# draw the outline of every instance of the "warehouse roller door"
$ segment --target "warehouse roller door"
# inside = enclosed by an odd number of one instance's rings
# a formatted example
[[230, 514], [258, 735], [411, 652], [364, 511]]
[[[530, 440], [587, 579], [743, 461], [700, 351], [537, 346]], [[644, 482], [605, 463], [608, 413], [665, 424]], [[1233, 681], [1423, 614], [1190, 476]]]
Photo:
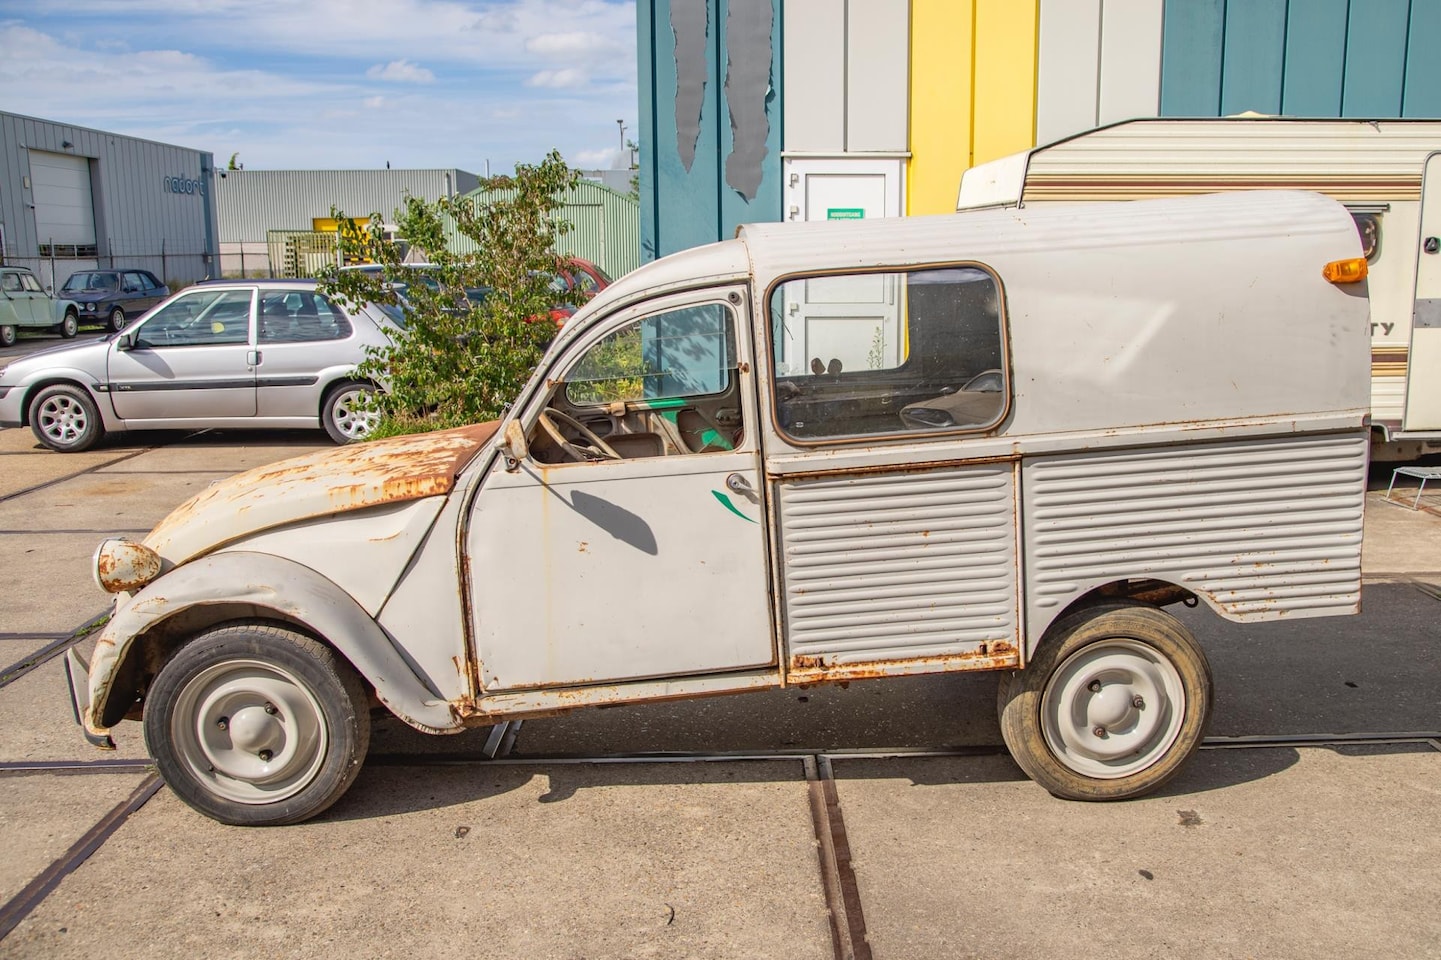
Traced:
[[88, 158], [43, 152], [32, 150], [30, 154], [30, 170], [33, 194], [37, 242], [43, 247], [53, 245], [66, 248], [63, 254], [57, 250], [56, 255], [83, 256], [95, 254], [96, 234]]

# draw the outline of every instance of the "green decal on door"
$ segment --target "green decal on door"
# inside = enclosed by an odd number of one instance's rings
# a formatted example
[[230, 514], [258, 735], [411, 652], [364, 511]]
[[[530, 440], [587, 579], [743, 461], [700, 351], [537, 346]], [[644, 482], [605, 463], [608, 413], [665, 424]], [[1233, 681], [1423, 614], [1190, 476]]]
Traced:
[[756, 523], [755, 519], [748, 516], [744, 513], [734, 504], [726, 493], [718, 490], [711, 491], [715, 497], [724, 507], [737, 516], [749, 522]]

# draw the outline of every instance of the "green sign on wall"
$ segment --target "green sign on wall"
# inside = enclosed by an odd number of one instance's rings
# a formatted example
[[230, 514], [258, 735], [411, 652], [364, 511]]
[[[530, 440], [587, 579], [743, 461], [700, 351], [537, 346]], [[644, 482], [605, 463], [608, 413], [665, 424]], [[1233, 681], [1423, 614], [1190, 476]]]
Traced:
[[857, 220], [864, 219], [865, 213], [863, 208], [827, 208], [827, 220]]

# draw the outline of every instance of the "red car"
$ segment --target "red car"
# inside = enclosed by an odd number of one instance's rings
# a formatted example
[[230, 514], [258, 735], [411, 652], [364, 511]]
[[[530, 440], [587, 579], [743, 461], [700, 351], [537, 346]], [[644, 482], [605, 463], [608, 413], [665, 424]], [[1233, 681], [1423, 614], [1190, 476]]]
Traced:
[[[613, 282], [606, 272], [593, 262], [580, 258], [571, 257], [560, 260], [552, 288], [558, 292], [579, 289], [587, 301]], [[549, 314], [559, 328], [578, 310], [576, 305], [567, 304], [553, 307]]]

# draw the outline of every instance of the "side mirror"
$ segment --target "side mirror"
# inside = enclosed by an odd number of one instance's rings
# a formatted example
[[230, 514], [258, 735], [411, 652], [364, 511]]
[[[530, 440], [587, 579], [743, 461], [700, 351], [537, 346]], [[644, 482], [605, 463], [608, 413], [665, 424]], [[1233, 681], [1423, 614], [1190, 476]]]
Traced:
[[513, 419], [507, 423], [504, 431], [502, 448], [506, 457], [506, 469], [511, 472], [518, 470], [520, 462], [528, 457], [528, 446], [524, 431], [519, 421]]
[[117, 337], [115, 342], [116, 350], [120, 352], [127, 352], [133, 349], [134, 345], [134, 336], [133, 332], [127, 331], [122, 333]]

